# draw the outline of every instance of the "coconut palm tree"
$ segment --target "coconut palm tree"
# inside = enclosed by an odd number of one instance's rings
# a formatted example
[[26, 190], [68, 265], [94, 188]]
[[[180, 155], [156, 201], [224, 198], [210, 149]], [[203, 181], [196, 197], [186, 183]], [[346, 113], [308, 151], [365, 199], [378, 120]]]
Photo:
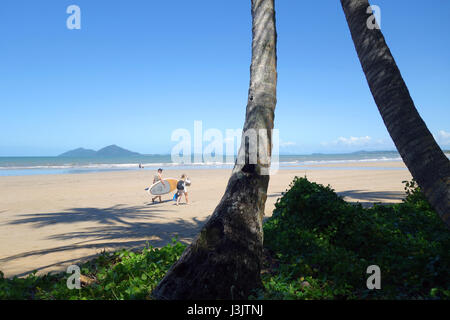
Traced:
[[154, 299], [246, 299], [251, 291], [261, 285], [260, 275], [263, 243], [262, 223], [269, 179], [267, 169], [270, 165], [273, 123], [276, 100], [276, 84], [277, 80], [276, 63], [276, 36], [274, 0], [251, 0], [252, 24], [252, 58], [250, 72], [250, 82], [243, 133], [261, 129], [266, 133], [261, 140], [267, 142], [259, 153], [256, 161], [252, 162], [250, 139], [247, 134], [243, 134], [237, 160], [228, 183], [225, 193], [212, 215], [195, 239], [169, 271], [152, 293]]
[[429, 202], [445, 223], [450, 227], [450, 162], [438, 145], [419, 114], [393, 57], [386, 43], [383, 35], [378, 25], [374, 28], [368, 28], [368, 19], [373, 17], [368, 15], [369, 0], [340, 0], [362, 68], [364, 72], [370, 89], [383, 120], [394, 143], [411, 174], [420, 186]]

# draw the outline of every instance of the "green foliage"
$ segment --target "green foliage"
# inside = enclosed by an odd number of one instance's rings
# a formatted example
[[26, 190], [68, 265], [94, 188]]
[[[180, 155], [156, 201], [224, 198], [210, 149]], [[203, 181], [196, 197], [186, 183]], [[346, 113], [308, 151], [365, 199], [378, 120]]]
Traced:
[[[264, 238], [270, 262], [264, 261], [267, 271], [262, 276], [264, 289], [255, 293], [251, 299], [450, 299], [450, 232], [430, 206], [414, 181], [405, 182], [406, 199], [401, 203], [392, 205], [375, 205], [367, 210], [358, 204], [347, 203], [330, 188], [296, 177], [287, 192], [277, 201], [273, 215], [264, 225]], [[174, 262], [178, 260], [186, 246], [174, 240], [171, 244], [159, 249], [148, 246], [139, 252], [124, 250], [111, 253], [103, 253], [93, 260], [80, 266], [82, 275], [92, 280], [92, 283], [84, 283], [81, 289], [68, 289], [66, 284], [69, 274], [63, 273], [38, 276], [34, 273], [24, 278], [5, 279], [0, 270], [0, 299], [146, 299]], [[381, 290], [368, 290], [366, 286], [368, 276], [366, 272], [368, 265], [378, 265], [381, 270]]]
[[145, 299], [163, 277], [173, 263], [178, 260], [186, 246], [173, 238], [172, 243], [159, 249], [149, 246], [138, 252], [123, 250], [109, 253], [104, 252], [94, 259], [80, 266], [82, 275], [92, 279], [93, 283], [84, 286], [80, 289], [67, 289], [67, 280], [70, 274], [63, 273], [52, 275], [37, 276], [33, 273], [25, 278], [19, 278], [5, 279], [0, 271], [0, 299], [62, 299], [67, 300], [79, 299], [83, 300], [94, 299]]
[[[330, 188], [296, 177], [287, 192], [277, 201], [273, 215], [264, 225], [265, 246], [274, 252], [280, 263], [279, 267], [269, 274], [262, 275], [266, 292], [259, 292], [257, 297], [268, 299], [427, 299], [450, 298], [450, 233], [437, 214], [433, 211], [414, 181], [406, 182], [405, 190], [407, 195], [403, 203], [390, 205], [375, 205], [371, 208], [365, 209], [361, 205], [347, 203]], [[366, 281], [369, 276], [366, 272], [368, 265], [378, 265], [381, 270], [381, 290], [367, 290]], [[304, 281], [308, 282], [309, 286], [304, 286]]]
[[416, 207], [421, 210], [427, 211], [431, 211], [432, 209], [421, 189], [418, 185], [416, 181], [413, 179], [410, 181], [403, 181], [401, 182], [405, 184], [404, 190], [405, 188], [406, 197], [404, 200], [404, 202], [414, 205]]

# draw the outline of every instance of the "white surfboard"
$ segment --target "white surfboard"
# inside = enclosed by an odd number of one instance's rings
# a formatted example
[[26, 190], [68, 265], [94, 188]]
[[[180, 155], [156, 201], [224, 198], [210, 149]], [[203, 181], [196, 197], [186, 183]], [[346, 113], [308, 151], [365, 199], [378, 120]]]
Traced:
[[148, 188], [145, 189], [148, 193], [153, 195], [156, 196], [167, 194], [171, 192], [176, 189], [176, 187], [178, 180], [173, 178], [165, 178], [167, 179], [163, 179], [164, 183], [164, 184], [160, 181], [157, 182], [152, 185]]

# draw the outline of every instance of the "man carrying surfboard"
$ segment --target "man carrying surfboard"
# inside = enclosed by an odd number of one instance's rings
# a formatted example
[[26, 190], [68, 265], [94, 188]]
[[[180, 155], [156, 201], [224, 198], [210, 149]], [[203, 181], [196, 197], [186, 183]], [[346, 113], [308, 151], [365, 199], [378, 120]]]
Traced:
[[[160, 180], [164, 187], [165, 185], [165, 183], [162, 177], [162, 173], [163, 169], [161, 168], [159, 168], [156, 175], [154, 175], [153, 184], [157, 183]], [[152, 198], [152, 202], [155, 202], [155, 199], [159, 197], [159, 201], [162, 202], [161, 194]]]

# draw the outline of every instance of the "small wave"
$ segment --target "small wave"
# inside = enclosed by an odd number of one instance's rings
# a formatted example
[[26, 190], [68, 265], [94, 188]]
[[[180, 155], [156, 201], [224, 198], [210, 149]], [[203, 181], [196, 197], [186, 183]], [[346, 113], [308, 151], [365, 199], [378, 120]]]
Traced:
[[389, 158], [383, 157], [382, 158], [362, 159], [356, 159], [334, 160], [319, 160], [297, 161], [291, 161], [287, 162], [279, 161], [280, 165], [290, 165], [294, 164], [299, 165], [307, 165], [328, 164], [332, 164], [353, 163], [376, 162], [378, 162], [402, 161], [403, 160], [399, 157], [393, 158]]
[[[57, 170], [84, 169], [129, 169], [138, 168], [139, 164], [133, 163], [101, 163], [99, 164], [74, 164], [52, 165], [21, 166], [4, 166], [0, 167], [0, 170], [48, 170], [53, 169]], [[284, 161], [280, 160], [276, 162], [281, 165], [304, 165], [325, 164], [348, 163], [373, 162], [402, 161], [400, 157], [393, 158], [381, 157], [383, 158], [361, 159], [328, 160], [313, 160], [301, 161], [297, 160], [293, 161]], [[198, 167], [221, 166], [227, 166], [234, 165], [234, 162], [221, 162], [198, 162], [184, 163], [180, 162], [142, 163], [142, 167], [188, 167], [193, 166]]]

